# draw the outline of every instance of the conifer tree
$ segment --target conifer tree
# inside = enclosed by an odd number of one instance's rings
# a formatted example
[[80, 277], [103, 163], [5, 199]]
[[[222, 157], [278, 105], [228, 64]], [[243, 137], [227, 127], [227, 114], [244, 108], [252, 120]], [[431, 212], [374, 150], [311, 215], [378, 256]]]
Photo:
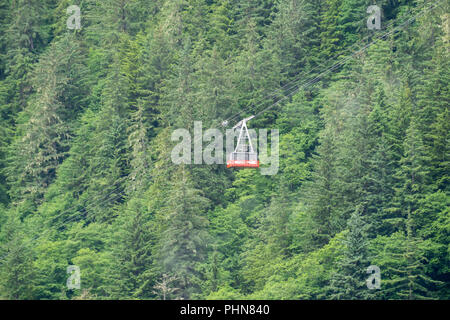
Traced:
[[450, 77], [449, 69], [448, 48], [442, 42], [438, 41], [433, 58], [429, 62], [431, 70], [424, 77], [424, 83], [419, 87], [418, 104], [422, 107], [419, 111], [420, 116], [417, 120], [419, 121], [419, 128], [423, 136], [423, 141], [429, 158], [430, 176], [429, 181], [440, 189], [445, 189], [448, 185], [448, 172], [449, 164], [448, 160], [449, 150], [448, 142], [449, 126], [449, 117], [450, 93], [448, 84]]
[[120, 203], [123, 197], [124, 185], [124, 180], [129, 170], [127, 155], [128, 148], [126, 130], [129, 123], [129, 84], [128, 79], [122, 74], [120, 64], [117, 60], [119, 56], [115, 56], [116, 61], [112, 64], [109, 75], [107, 79], [101, 95], [101, 108], [98, 112], [96, 119], [95, 128], [96, 133], [91, 142], [91, 148], [93, 148], [92, 161], [89, 167], [90, 178], [89, 185], [87, 192], [87, 196], [105, 199], [115, 199], [108, 202], [100, 202], [90, 207], [90, 219], [97, 220], [108, 220], [113, 217], [109, 212], [112, 203]]
[[398, 245], [400, 248], [393, 253], [391, 259], [399, 259], [394, 267], [390, 261], [392, 277], [387, 281], [388, 285], [386, 292], [399, 298], [412, 299], [421, 299], [430, 297], [432, 288], [439, 283], [429, 277], [425, 271], [426, 256], [423, 247], [424, 243], [422, 239], [415, 234], [414, 227], [419, 223], [416, 212], [420, 208], [424, 195], [430, 190], [426, 183], [428, 174], [427, 159], [426, 151], [418, 126], [418, 119], [413, 115], [406, 133], [404, 144], [404, 154], [400, 162], [401, 166], [397, 175], [401, 184], [396, 190], [396, 194], [394, 205], [398, 206], [397, 210], [401, 212], [400, 225], [404, 235], [404, 245]]
[[[242, 48], [242, 52], [236, 59], [234, 66], [235, 69], [232, 75], [233, 82], [236, 88], [236, 93], [238, 106], [246, 108], [249, 113], [254, 114], [263, 109], [263, 106], [268, 106], [269, 103], [273, 103], [274, 99], [278, 100], [282, 96], [274, 97], [266, 94], [280, 87], [280, 75], [282, 71], [280, 64], [276, 56], [272, 54], [272, 49], [269, 42], [266, 48], [260, 49], [261, 38], [256, 31], [256, 22], [250, 19], [247, 24], [248, 31], [245, 36], [241, 41]], [[264, 117], [270, 117], [270, 113], [266, 113], [260, 121], [264, 123]], [[235, 114], [238, 110], [231, 109], [229, 114]]]
[[9, 44], [15, 49], [23, 48], [31, 52], [39, 50], [39, 47], [46, 42], [49, 34], [49, 25], [44, 22], [48, 13], [48, 1], [26, 0], [20, 0], [16, 1], [11, 1], [10, 7], [11, 17], [11, 23], [7, 33], [8, 35]]
[[51, 49], [43, 56], [34, 73], [33, 84], [36, 91], [23, 116], [26, 120], [19, 129], [22, 134], [14, 143], [11, 148], [10, 164], [7, 170], [10, 183], [12, 188], [11, 195], [16, 202], [28, 197], [34, 201], [39, 201], [45, 190], [55, 178], [56, 169], [65, 157], [69, 147], [68, 143], [71, 135], [71, 122], [77, 109], [82, 109], [80, 97], [83, 93], [83, 87], [79, 82], [82, 75], [83, 66], [77, 41], [72, 36], [67, 36], [54, 43]]
[[335, 135], [332, 128], [328, 127], [321, 132], [320, 143], [316, 150], [317, 154], [313, 156], [313, 171], [311, 175], [311, 181], [305, 184], [305, 190], [306, 204], [311, 215], [312, 225], [311, 235], [314, 247], [320, 247], [327, 243], [336, 230], [333, 222], [337, 216], [337, 201], [336, 197], [337, 179], [337, 169], [338, 171], [336, 149], [337, 143]]
[[367, 288], [366, 281], [368, 276], [366, 272], [367, 268], [371, 265], [368, 247], [368, 240], [367, 235], [368, 225], [363, 216], [361, 208], [357, 208], [352, 214], [348, 222], [348, 231], [345, 242], [345, 247], [343, 255], [335, 267], [335, 271], [332, 276], [329, 287], [331, 299], [369, 299], [373, 297], [373, 293]]
[[320, 27], [321, 31], [321, 46], [320, 50], [324, 58], [323, 59], [331, 58], [336, 55], [340, 54], [345, 46], [343, 41], [344, 37], [341, 29], [338, 29], [339, 13], [340, 7], [343, 0], [331, 0], [324, 2], [324, 8], [322, 11], [321, 23]]
[[160, 256], [164, 272], [177, 277], [176, 286], [179, 290], [175, 295], [180, 298], [192, 298], [194, 293], [199, 293], [198, 290], [202, 276], [198, 268], [198, 264], [206, 259], [207, 239], [208, 235], [207, 231], [208, 221], [205, 216], [205, 210], [210, 202], [202, 195], [200, 191], [194, 188], [188, 171], [184, 165], [179, 165], [171, 181], [172, 186], [170, 195], [167, 201], [167, 207], [164, 209], [166, 222], [167, 226], [162, 235], [160, 246]]
[[277, 12], [273, 22], [270, 28], [270, 33], [268, 37], [269, 46], [268, 44], [266, 50], [271, 47], [278, 48], [278, 53], [276, 49], [272, 49], [281, 56], [278, 57], [283, 65], [283, 72], [290, 76], [296, 75], [300, 72], [305, 73], [315, 65], [318, 53], [320, 31], [319, 28], [319, 22], [321, 1], [297, 1], [292, 0], [288, 1], [280, 1], [277, 7]]
[[383, 266], [379, 267], [383, 269], [386, 276], [382, 283], [382, 293], [384, 298], [388, 297], [396, 299], [405, 299], [412, 300], [433, 298], [433, 291], [437, 289], [443, 283], [433, 280], [426, 272], [426, 265], [428, 261], [424, 247], [428, 244], [414, 234], [411, 207], [407, 207], [407, 215], [405, 219], [406, 231], [394, 236], [390, 239], [391, 245], [383, 249]]
[[109, 286], [108, 290], [112, 299], [147, 299], [153, 296], [152, 289], [155, 279], [153, 250], [154, 242], [154, 236], [152, 233], [152, 225], [141, 199], [137, 199], [130, 200], [127, 206], [115, 222], [118, 230], [111, 236], [112, 258], [112, 263], [110, 271], [108, 272], [111, 277], [108, 282]]
[[33, 290], [36, 279], [36, 275], [33, 264], [33, 253], [32, 246], [33, 242], [26, 235], [24, 228], [15, 212], [12, 209], [1, 231], [2, 244], [0, 248], [0, 296], [8, 299], [19, 300], [35, 298]]
[[48, 39], [49, 28], [45, 21], [48, 11], [48, 1], [6, 1], [0, 5], [1, 26], [0, 31], [2, 40], [0, 44], [0, 115], [1, 119], [0, 124], [1, 128], [0, 139], [0, 201], [7, 201], [6, 173], [2, 169], [7, 166], [7, 149], [5, 143], [9, 144], [12, 139], [16, 122], [17, 113], [23, 110], [32, 91], [31, 79], [32, 64], [36, 59], [36, 53], [42, 50]]

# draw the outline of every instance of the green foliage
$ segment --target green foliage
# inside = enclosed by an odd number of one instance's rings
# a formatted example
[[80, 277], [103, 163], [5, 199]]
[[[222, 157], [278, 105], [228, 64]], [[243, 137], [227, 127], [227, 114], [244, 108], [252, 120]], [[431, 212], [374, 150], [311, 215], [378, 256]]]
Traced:
[[0, 264], [1, 268], [0, 271], [1, 278], [0, 285], [2, 298], [11, 299], [35, 299], [34, 292], [36, 277], [36, 272], [33, 265], [33, 259], [34, 257], [31, 239], [27, 237], [24, 229], [21, 225], [18, 217], [10, 214], [2, 229], [2, 241], [1, 252], [2, 256]]
[[348, 227], [349, 231], [346, 236], [344, 253], [342, 258], [337, 262], [336, 269], [332, 276], [329, 289], [331, 293], [330, 297], [333, 299], [347, 299], [345, 300], [355, 299], [359, 300], [371, 298], [372, 294], [367, 290], [366, 283], [367, 274], [366, 271], [367, 267], [371, 265], [369, 256], [367, 231], [369, 227], [363, 219], [361, 209], [357, 208], [352, 214], [348, 222]]
[[[450, 256], [449, 167], [449, 6], [446, 2], [379, 40], [375, 38], [420, 12], [427, 1], [353, 0], [120, 0], [55, 1], [13, 0], [0, 3], [0, 299], [449, 299]], [[253, 169], [227, 169], [225, 165], [173, 164], [171, 133], [181, 127], [193, 134], [194, 121], [202, 121], [203, 130], [220, 128], [223, 132], [248, 115], [259, 115], [249, 123], [252, 129], [280, 129], [280, 168], [275, 176], [265, 176]], [[382, 30], [367, 30], [367, 7], [374, 3], [383, 8]], [[74, 3], [81, 7], [81, 30], [66, 30], [67, 7]], [[368, 265], [377, 265], [381, 270], [381, 289], [373, 291], [366, 287]], [[67, 289], [67, 266], [76, 264], [81, 270], [81, 289]], [[329, 67], [373, 41], [371, 45], [319, 77]], [[218, 128], [227, 118], [228, 126]]]
[[159, 246], [160, 248], [160, 257], [164, 270], [177, 278], [176, 283], [180, 291], [175, 295], [184, 298], [188, 298], [195, 294], [201, 280], [202, 275], [198, 268], [198, 263], [204, 260], [204, 256], [206, 252], [208, 237], [207, 231], [208, 221], [203, 213], [208, 205], [208, 199], [203, 196], [200, 190], [196, 189], [191, 182], [188, 170], [186, 169], [184, 165], [180, 165], [172, 178], [172, 193], [167, 200], [166, 206], [163, 210], [167, 226], [162, 235]]
[[117, 218], [117, 230], [111, 240], [110, 247], [113, 248], [112, 255], [113, 264], [108, 272], [110, 276], [106, 285], [111, 290], [109, 297], [115, 299], [121, 298], [130, 299], [134, 299], [138, 298], [142, 299], [149, 298], [153, 295], [151, 289], [154, 284], [155, 274], [152, 274], [152, 266], [154, 259], [152, 252], [155, 242], [152, 224], [145, 209], [144, 205], [140, 199], [135, 199], [128, 202], [129, 207], [124, 210], [122, 215]]
[[83, 87], [81, 83], [82, 69], [79, 44], [73, 37], [67, 36], [54, 43], [42, 57], [33, 74], [33, 85], [36, 92], [32, 97], [22, 116], [28, 121], [21, 123], [17, 129], [19, 133], [11, 147], [8, 172], [11, 188], [11, 195], [14, 201], [22, 201], [27, 197], [33, 200], [40, 200], [43, 192], [54, 181], [56, 169], [65, 157], [69, 147], [68, 143], [71, 135], [71, 123], [77, 110], [81, 108], [80, 104]]

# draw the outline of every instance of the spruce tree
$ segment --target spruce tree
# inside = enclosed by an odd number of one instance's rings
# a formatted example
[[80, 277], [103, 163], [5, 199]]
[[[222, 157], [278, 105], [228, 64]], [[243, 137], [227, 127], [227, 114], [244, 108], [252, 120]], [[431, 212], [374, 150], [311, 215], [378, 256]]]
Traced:
[[71, 125], [77, 110], [81, 109], [83, 87], [80, 83], [83, 68], [80, 49], [77, 40], [69, 35], [54, 43], [41, 59], [34, 72], [33, 83], [36, 93], [30, 101], [23, 115], [26, 120], [19, 128], [20, 135], [15, 140], [10, 149], [9, 165], [7, 169], [8, 179], [12, 188], [11, 195], [15, 202], [20, 202], [26, 198], [39, 202], [46, 189], [55, 178], [56, 170], [59, 165], [66, 156], [72, 131]]
[[2, 243], [0, 251], [0, 296], [5, 298], [14, 300], [33, 299], [35, 298], [33, 290], [36, 280], [36, 273], [33, 264], [34, 255], [32, 247], [33, 243], [29, 237], [27, 237], [23, 225], [14, 210], [11, 210], [7, 220], [2, 229], [1, 234]]
[[449, 67], [449, 57], [448, 48], [439, 40], [434, 51], [434, 56], [427, 64], [430, 70], [425, 74], [423, 84], [419, 86], [418, 101], [420, 107], [418, 122], [419, 130], [422, 132], [424, 145], [429, 159], [429, 165], [430, 169], [429, 182], [437, 188], [444, 190], [448, 189], [448, 177], [449, 167], [448, 158], [449, 154], [448, 137], [449, 134], [450, 94], [448, 83], [450, 78]]
[[166, 222], [167, 226], [163, 232], [160, 244], [160, 257], [164, 272], [173, 276], [177, 277], [176, 286], [180, 289], [175, 293], [176, 297], [185, 299], [192, 298], [195, 293], [199, 294], [198, 290], [203, 277], [198, 268], [200, 262], [205, 262], [208, 236], [207, 230], [208, 222], [205, 215], [205, 211], [210, 202], [192, 184], [188, 169], [182, 164], [177, 169], [171, 180], [171, 193], [167, 201], [167, 205], [164, 209]]
[[330, 295], [330, 299], [343, 299], [350, 300], [357, 299], [357, 300], [373, 298], [373, 293], [367, 287], [366, 280], [368, 276], [366, 272], [367, 268], [371, 265], [368, 247], [368, 235], [367, 233], [369, 225], [365, 220], [361, 207], [358, 207], [352, 214], [348, 222], [348, 231], [345, 242], [345, 247], [343, 255], [337, 264], [332, 275], [329, 287]]
[[115, 222], [116, 232], [111, 236], [112, 259], [112, 263], [110, 271], [108, 272], [111, 277], [108, 282], [109, 284], [107, 290], [112, 299], [147, 299], [153, 296], [152, 289], [155, 279], [153, 248], [155, 244], [154, 234], [152, 234], [153, 226], [149, 214], [145, 209], [142, 199], [135, 198], [130, 200]]
[[442, 283], [434, 280], [427, 274], [426, 267], [428, 260], [426, 256], [426, 249], [427, 244], [415, 234], [413, 223], [413, 215], [411, 211], [411, 207], [408, 206], [405, 221], [406, 227], [406, 231], [402, 232], [391, 240], [391, 245], [383, 249], [382, 254], [385, 256], [383, 260], [383, 266], [380, 266], [386, 276], [382, 281], [382, 290], [381, 294], [385, 298], [416, 300], [417, 299], [429, 299], [434, 297], [434, 292]]
[[292, 0], [288, 1], [280, 1], [277, 6], [277, 12], [273, 22], [270, 27], [270, 32], [268, 36], [268, 44], [266, 50], [272, 47], [275, 52], [281, 56], [278, 57], [283, 65], [283, 73], [287, 73], [288, 77], [297, 76], [299, 72], [306, 74], [317, 62], [318, 49], [320, 45], [319, 40], [320, 32], [319, 27], [320, 9], [321, 1], [299, 1]]
[[336, 231], [333, 222], [336, 218], [337, 214], [336, 210], [337, 208], [336, 190], [337, 186], [337, 159], [336, 148], [337, 144], [335, 136], [332, 129], [328, 127], [321, 132], [320, 143], [316, 150], [317, 154], [313, 156], [313, 171], [311, 175], [311, 180], [305, 184], [305, 190], [306, 204], [311, 216], [312, 226], [313, 229], [309, 231], [313, 242], [312, 245], [317, 248], [326, 244]]

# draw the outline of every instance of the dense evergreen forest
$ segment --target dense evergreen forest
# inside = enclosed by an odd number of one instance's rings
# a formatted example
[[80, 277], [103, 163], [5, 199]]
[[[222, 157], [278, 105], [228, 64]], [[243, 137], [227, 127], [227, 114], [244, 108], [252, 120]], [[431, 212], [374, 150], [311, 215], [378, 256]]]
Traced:
[[[450, 299], [449, 133], [450, 125], [450, 1], [444, 0], [0, 0], [0, 299]], [[248, 123], [250, 128], [279, 129], [279, 169], [276, 175], [262, 175], [259, 169], [226, 168], [226, 164], [174, 164], [170, 157], [175, 143], [170, 136], [176, 128], [194, 129], [194, 121], [202, 121], [204, 128], [220, 128], [223, 120], [241, 113], [229, 124], [273, 106]], [[381, 30], [367, 28], [369, 5], [377, 5], [382, 9]], [[80, 6], [82, 29], [67, 29], [68, 6]], [[368, 266], [378, 266], [381, 278], [380, 287], [371, 291], [366, 284]], [[67, 287], [67, 267], [73, 265], [80, 267], [80, 289]]]

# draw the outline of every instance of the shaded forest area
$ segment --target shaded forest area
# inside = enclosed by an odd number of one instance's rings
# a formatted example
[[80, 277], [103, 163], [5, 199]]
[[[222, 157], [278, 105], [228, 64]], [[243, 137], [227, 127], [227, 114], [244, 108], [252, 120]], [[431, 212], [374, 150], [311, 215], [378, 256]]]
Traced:
[[[449, 299], [450, 254], [449, 173], [450, 82], [449, 53], [450, 34], [449, 1], [395, 0], [1, 0], [0, 13], [0, 299]], [[242, 117], [257, 113], [281, 97], [286, 99], [250, 122], [250, 128], [280, 129], [280, 162], [278, 175], [266, 176], [253, 169], [227, 169], [225, 165], [175, 165], [170, 161], [171, 133], [179, 127], [193, 131], [193, 121], [202, 121], [205, 129], [243, 110]], [[367, 7], [375, 4], [382, 8], [382, 30], [367, 29]], [[81, 30], [67, 30], [68, 6], [77, 4], [81, 9]], [[76, 264], [81, 270], [81, 289], [67, 289], [67, 266]], [[369, 290], [366, 285], [368, 265], [380, 267], [381, 289]], [[374, 44], [307, 86], [299, 87], [373, 40]], [[382, 38], [376, 38], [417, 15], [409, 23]], [[299, 85], [297, 91], [289, 90], [291, 82]], [[427, 11], [431, 3], [440, 4]]]

